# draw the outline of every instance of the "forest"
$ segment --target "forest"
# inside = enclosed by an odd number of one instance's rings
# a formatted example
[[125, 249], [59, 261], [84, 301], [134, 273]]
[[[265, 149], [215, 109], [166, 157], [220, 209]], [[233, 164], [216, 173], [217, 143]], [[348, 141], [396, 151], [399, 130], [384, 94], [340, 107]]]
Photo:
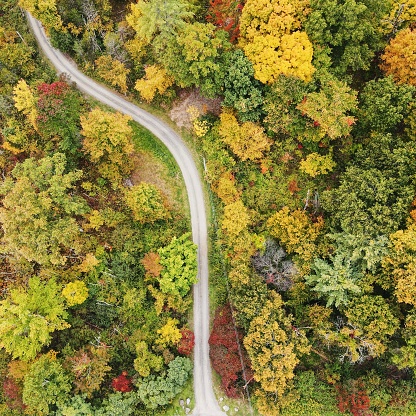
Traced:
[[114, 112], [78, 92], [68, 77], [58, 77], [39, 52], [22, 10], [26, 10], [41, 21], [53, 45], [71, 57], [82, 71], [144, 107], [166, 114], [188, 93], [202, 98], [186, 108], [189, 125], [180, 131], [196, 155], [203, 160], [210, 215], [210, 272], [212, 320], [209, 353], [221, 396], [235, 404], [228, 415], [299, 416], [416, 416], [416, 0], [137, 0], [0, 0], [0, 225], [0, 414], [6, 416], [36, 415], [79, 416], [170, 416], [186, 414], [175, 404], [179, 397], [192, 397], [192, 286], [196, 281], [197, 261], [180, 173], [171, 156], [153, 136], [127, 116]]

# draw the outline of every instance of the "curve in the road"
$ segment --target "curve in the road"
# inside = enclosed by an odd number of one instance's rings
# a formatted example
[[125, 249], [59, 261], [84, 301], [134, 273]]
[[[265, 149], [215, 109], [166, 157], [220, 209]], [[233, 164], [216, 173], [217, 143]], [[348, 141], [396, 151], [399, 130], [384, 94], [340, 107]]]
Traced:
[[51, 47], [40, 22], [27, 13], [27, 18], [40, 47], [46, 56], [59, 73], [68, 74], [78, 89], [120, 112], [128, 115], [150, 131], [164, 143], [175, 159], [181, 170], [187, 191], [190, 209], [193, 241], [198, 247], [198, 282], [193, 288], [194, 300], [194, 328], [195, 338], [194, 361], [194, 385], [195, 401], [194, 416], [224, 416], [213, 393], [208, 341], [209, 335], [209, 306], [207, 224], [202, 183], [196, 166], [189, 150], [175, 131], [156, 117], [133, 104], [86, 76], [69, 60], [59, 51]]

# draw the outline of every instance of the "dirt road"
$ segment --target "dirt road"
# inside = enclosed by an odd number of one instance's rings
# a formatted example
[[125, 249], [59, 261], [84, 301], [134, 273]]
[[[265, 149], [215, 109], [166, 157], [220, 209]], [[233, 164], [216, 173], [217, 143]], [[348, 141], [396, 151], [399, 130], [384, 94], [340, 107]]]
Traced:
[[75, 82], [78, 89], [120, 112], [128, 115], [145, 127], [161, 140], [172, 154], [180, 168], [183, 176], [187, 191], [190, 208], [193, 240], [198, 246], [198, 277], [199, 281], [194, 287], [194, 327], [195, 339], [194, 362], [194, 385], [195, 401], [194, 416], [225, 416], [218, 405], [213, 392], [208, 342], [209, 334], [209, 306], [207, 226], [202, 183], [196, 165], [188, 149], [176, 132], [157, 118], [138, 107], [86, 76], [70, 61], [60, 52], [52, 48], [39, 22], [28, 14], [28, 20], [40, 46], [46, 56], [59, 73], [65, 73], [70, 76], [71, 81]]

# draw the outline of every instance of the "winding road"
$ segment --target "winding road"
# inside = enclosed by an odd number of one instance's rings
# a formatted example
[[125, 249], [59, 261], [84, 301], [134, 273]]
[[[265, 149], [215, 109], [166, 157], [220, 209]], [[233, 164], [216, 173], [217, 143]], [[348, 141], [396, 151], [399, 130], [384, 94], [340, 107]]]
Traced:
[[175, 159], [181, 170], [187, 191], [190, 208], [193, 241], [198, 247], [198, 282], [193, 288], [194, 300], [194, 328], [195, 338], [194, 361], [194, 381], [195, 407], [193, 411], [193, 416], [224, 416], [213, 393], [208, 341], [209, 337], [209, 306], [207, 224], [202, 183], [194, 161], [189, 150], [178, 134], [167, 125], [156, 117], [133, 104], [86, 76], [69, 60], [59, 51], [52, 48], [39, 21], [27, 13], [27, 18], [39, 45], [46, 56], [59, 73], [68, 74], [79, 90], [89, 95], [120, 112], [130, 116], [160, 139], [164, 143]]

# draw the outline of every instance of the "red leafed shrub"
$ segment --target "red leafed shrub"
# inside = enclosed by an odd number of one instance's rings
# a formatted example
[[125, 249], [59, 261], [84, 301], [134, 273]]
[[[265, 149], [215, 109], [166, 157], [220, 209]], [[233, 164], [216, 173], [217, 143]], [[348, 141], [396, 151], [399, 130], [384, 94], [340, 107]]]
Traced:
[[212, 23], [220, 29], [227, 31], [229, 34], [230, 42], [235, 42], [239, 35], [239, 20], [243, 6], [242, 2], [238, 0], [210, 0], [210, 5], [207, 14], [206, 18], [208, 22]]
[[130, 392], [132, 389], [132, 382], [130, 377], [128, 377], [128, 373], [125, 371], [123, 371], [120, 376], [117, 377], [113, 379], [111, 384], [115, 391], [126, 393], [124, 392]]
[[182, 328], [181, 333], [182, 337], [179, 343], [178, 349], [178, 353], [181, 354], [188, 356], [192, 353], [195, 343], [195, 338], [194, 333], [190, 330], [186, 328]]
[[373, 414], [370, 410], [370, 400], [363, 383], [361, 380], [354, 380], [345, 386], [338, 385], [336, 386], [338, 405], [340, 412], [345, 413], [349, 412], [354, 416], [372, 416]]
[[[210, 347], [210, 356], [213, 367], [217, 373], [221, 376], [221, 383], [224, 390], [228, 397], [238, 397], [239, 391], [238, 384], [244, 384], [250, 380], [253, 374], [250, 365], [249, 359], [242, 345], [243, 334], [237, 330], [237, 336], [235, 330], [232, 319], [232, 313], [229, 303], [223, 307], [218, 309], [215, 316], [213, 328], [209, 341]], [[237, 337], [241, 348], [242, 358], [240, 358], [239, 351], [239, 346], [237, 342]], [[245, 372], [243, 376], [242, 359], [244, 366]]]
[[53, 117], [61, 111], [64, 103], [63, 99], [66, 94], [69, 90], [69, 85], [64, 82], [59, 81], [51, 84], [43, 83], [38, 86], [39, 98], [37, 103], [38, 113], [38, 121], [42, 123], [47, 121], [49, 117]]
[[19, 410], [23, 411], [26, 407], [22, 400], [22, 394], [21, 387], [15, 382], [13, 378], [6, 378], [3, 383], [3, 391], [6, 398], [6, 404], [10, 409]]

